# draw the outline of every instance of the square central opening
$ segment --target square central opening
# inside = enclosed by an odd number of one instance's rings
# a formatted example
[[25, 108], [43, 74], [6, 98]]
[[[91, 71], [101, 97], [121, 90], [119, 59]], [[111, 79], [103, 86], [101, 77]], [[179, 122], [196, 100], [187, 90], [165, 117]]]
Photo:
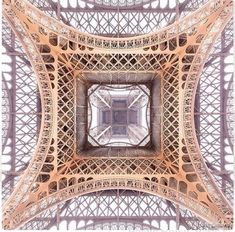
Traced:
[[76, 149], [78, 156], [85, 157], [154, 157], [161, 152], [161, 119], [162, 115], [161, 88], [161, 81], [160, 77], [154, 73], [97, 73], [85, 73], [82, 79], [78, 78], [76, 82], [76, 107], [75, 111], [76, 121]]
[[93, 146], [110, 146], [114, 147], [127, 146], [144, 146], [149, 142], [150, 138], [150, 90], [146, 85], [142, 84], [136, 85], [114, 84], [110, 85], [106, 84], [93, 84], [88, 90], [88, 142]]

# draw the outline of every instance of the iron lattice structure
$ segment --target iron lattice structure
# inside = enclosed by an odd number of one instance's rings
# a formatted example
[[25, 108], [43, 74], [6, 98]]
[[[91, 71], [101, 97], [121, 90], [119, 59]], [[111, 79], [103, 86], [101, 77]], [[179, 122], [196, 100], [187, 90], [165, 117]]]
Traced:
[[[231, 58], [233, 42], [232, 23], [232, 0], [187, 1], [78, 1], [75, 7], [70, 0], [68, 4], [51, 1], [30, 1], [5, 0], [3, 4], [3, 44], [5, 51], [3, 78], [3, 225], [5, 229], [49, 229], [54, 227], [84, 229], [177, 229], [182, 227], [187, 229], [232, 228], [233, 213], [232, 208], [233, 201], [232, 152], [233, 137], [232, 126], [232, 77]], [[88, 99], [86, 93], [90, 87], [98, 84], [107, 86], [107, 82], [111, 85], [150, 84], [150, 141], [146, 147], [108, 147], [104, 146], [92, 148], [87, 140], [87, 120], [90, 116], [86, 103]]]

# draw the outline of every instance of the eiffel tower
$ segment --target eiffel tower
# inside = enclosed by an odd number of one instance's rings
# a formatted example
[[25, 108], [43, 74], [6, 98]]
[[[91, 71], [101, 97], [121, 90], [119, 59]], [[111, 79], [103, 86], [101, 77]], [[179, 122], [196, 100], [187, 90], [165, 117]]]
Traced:
[[233, 0], [186, 1], [116, 1], [105, 1], [91, 0], [83, 1], [3, 0], [3, 27], [4, 65], [9, 67], [3, 70], [3, 203], [2, 223], [3, 229], [110, 229], [130, 230], [161, 229], [233, 229], [232, 147], [232, 84], [231, 58]]

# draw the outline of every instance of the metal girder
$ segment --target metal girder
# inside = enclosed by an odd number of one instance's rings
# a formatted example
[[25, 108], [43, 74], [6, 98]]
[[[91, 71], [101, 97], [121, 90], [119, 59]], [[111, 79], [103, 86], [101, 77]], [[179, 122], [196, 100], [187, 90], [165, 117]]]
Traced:
[[[210, 61], [210, 65], [209, 64], [208, 62], [207, 66], [210, 67], [211, 63], [212, 64], [215, 59]], [[63, 73], [64, 71], [64, 69], [62, 65], [60, 69]], [[222, 51], [226, 53], [226, 47], [225, 47], [221, 50], [224, 50]], [[221, 148], [222, 150], [224, 145], [222, 144], [221, 144]], [[223, 155], [221, 158], [222, 162], [224, 158], [224, 157]], [[225, 76], [223, 75], [225, 74], [221, 74], [221, 77]], [[224, 136], [223, 134], [221, 137], [221, 140]], [[14, 53], [15, 52], [17, 51], [10, 51]], [[165, 55], [163, 59], [166, 59]], [[25, 61], [27, 64], [27, 59]], [[218, 170], [213, 168], [212, 168], [214, 170]], [[190, 8], [191, 10], [193, 9], [191, 8]], [[68, 57], [65, 58], [68, 59]], [[225, 123], [227, 122], [222, 122]], [[225, 177], [227, 178], [229, 177]], [[230, 180], [229, 182], [231, 182]], [[67, 10], [66, 9], [66, 11], [67, 11]], [[63, 46], [63, 45], [62, 44], [62, 46]], [[215, 56], [214, 55], [214, 57], [215, 57]], [[62, 60], [62, 57], [61, 58]], [[64, 57], [63, 56], [63, 58], [64, 58]], [[70, 56], [70, 58], [71, 58], [71, 57]], [[116, 59], [116, 58], [115, 57], [115, 59]], [[170, 58], [169, 57], [169, 59], [170, 59]], [[68, 65], [68, 62], [67, 63]], [[224, 108], [224, 107], [223, 106], [223, 108]], [[223, 110], [223, 112], [224, 112], [224, 111]], [[216, 114], [216, 113], [215, 112], [215, 114]], [[221, 113], [220, 112], [220, 114], [221, 114]], [[207, 113], [207, 115], [208, 115], [208, 114]], [[68, 164], [69, 164], [69, 163], [68, 162]], [[66, 163], [66, 165], [67, 165], [67, 164]], [[223, 163], [223, 165], [224, 165], [224, 164]], [[228, 180], [229, 180], [230, 179], [228, 179]]]

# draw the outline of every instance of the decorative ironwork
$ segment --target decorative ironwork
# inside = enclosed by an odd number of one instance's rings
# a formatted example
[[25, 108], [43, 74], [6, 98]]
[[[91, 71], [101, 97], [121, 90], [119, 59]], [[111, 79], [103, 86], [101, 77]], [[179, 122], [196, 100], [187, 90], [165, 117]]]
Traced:
[[[36, 75], [40, 95], [39, 118], [41, 127], [39, 131], [37, 145], [29, 165], [20, 179], [13, 192], [4, 205], [3, 222], [4, 228], [11, 229], [19, 227], [41, 214], [47, 209], [77, 196], [82, 196], [96, 191], [129, 189], [159, 196], [188, 209], [204, 220], [218, 228], [232, 228], [232, 207], [224, 195], [229, 196], [230, 192], [223, 194], [216, 182], [226, 185], [224, 179], [215, 181], [209, 171], [210, 166], [202, 158], [208, 154], [203, 148], [203, 138], [195, 132], [203, 129], [203, 123], [197, 124], [198, 104], [194, 103], [197, 95], [198, 82], [204, 65], [217, 38], [232, 16], [232, 0], [212, 0], [193, 13], [190, 14], [166, 28], [154, 33], [128, 38], [111, 38], [83, 33], [65, 25], [48, 16], [26, 1], [9, 1], [5, 0], [3, 5], [5, 18], [8, 22], [22, 44]], [[144, 75], [155, 75], [154, 79], [159, 78], [161, 87], [161, 98], [159, 112], [161, 137], [158, 148], [154, 147], [148, 155], [139, 156], [141, 153], [133, 157], [122, 156], [122, 151], [111, 157], [105, 155], [99, 156], [77, 149], [75, 128], [76, 124], [76, 97], [78, 86], [89, 85], [89, 75], [95, 75], [96, 71], [103, 76], [102, 82], [108, 82], [111, 74], [132, 72]], [[126, 84], [127, 79], [123, 79], [118, 84]], [[226, 181], [231, 188], [231, 182], [229, 177]], [[211, 63], [216, 62], [211, 57]], [[112, 80], [110, 84], [117, 84]], [[200, 113], [202, 109], [200, 104]]]

